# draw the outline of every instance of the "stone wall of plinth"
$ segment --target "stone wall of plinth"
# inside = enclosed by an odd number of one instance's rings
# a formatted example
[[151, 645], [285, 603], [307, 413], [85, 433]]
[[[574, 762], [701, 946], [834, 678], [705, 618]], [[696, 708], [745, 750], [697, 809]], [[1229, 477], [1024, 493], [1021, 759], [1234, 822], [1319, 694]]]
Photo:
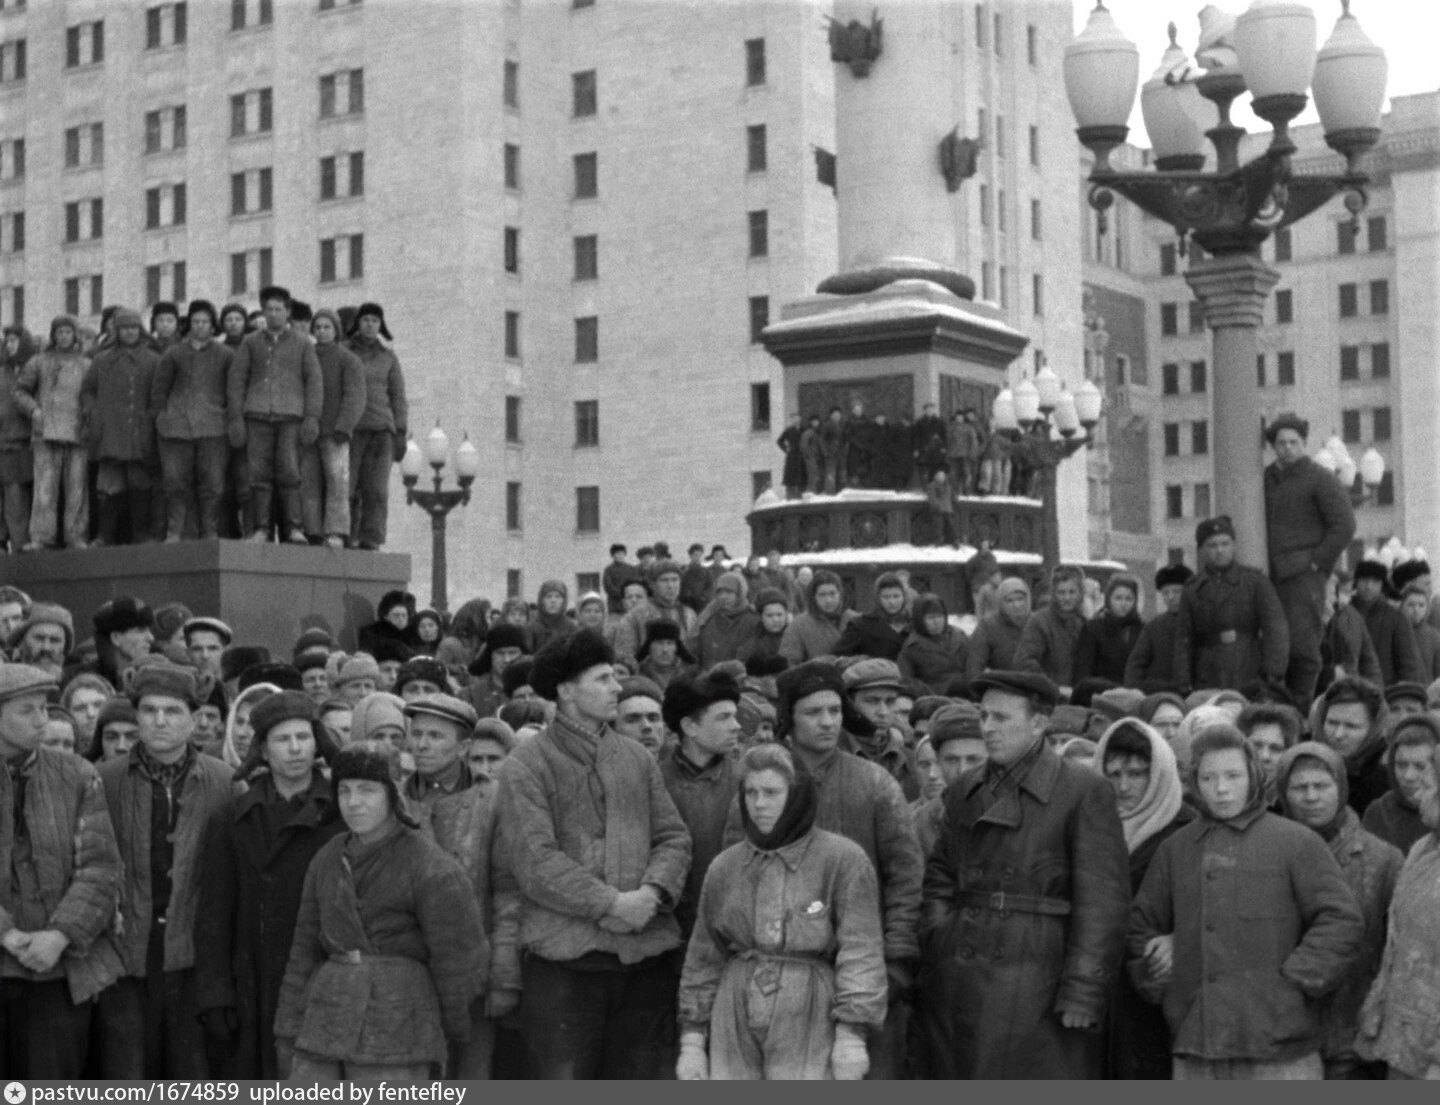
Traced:
[[375, 619], [375, 607], [385, 590], [408, 587], [411, 571], [409, 555], [270, 544], [211, 540], [40, 553], [0, 558], [0, 583], [16, 585], [35, 598], [64, 604], [75, 615], [77, 639], [91, 636], [90, 615], [107, 600], [119, 595], [135, 595], [154, 607], [173, 600], [183, 603], [196, 614], [220, 615], [235, 630], [237, 643], [264, 645], [277, 657], [289, 658], [295, 638], [308, 626], [322, 624], [338, 637], [343, 648], [354, 649], [358, 629]]

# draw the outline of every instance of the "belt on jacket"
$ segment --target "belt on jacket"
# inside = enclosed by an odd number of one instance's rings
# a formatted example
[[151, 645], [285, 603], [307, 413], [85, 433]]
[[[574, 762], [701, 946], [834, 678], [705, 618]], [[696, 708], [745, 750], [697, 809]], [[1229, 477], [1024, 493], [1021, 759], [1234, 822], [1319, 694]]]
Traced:
[[1072, 912], [1071, 902], [1059, 899], [1034, 895], [1016, 894], [999, 891], [962, 890], [957, 893], [956, 905], [985, 908], [1001, 913], [1017, 912], [1058, 916], [1067, 916]]
[[328, 956], [331, 962], [353, 965], [361, 965], [362, 963], [407, 962], [418, 963], [422, 961], [412, 957], [400, 955], [389, 955], [376, 953], [364, 952], [358, 949], [352, 949], [347, 951], [333, 952]]
[[748, 949], [738, 954], [737, 958], [749, 961], [769, 961], [792, 962], [814, 967], [827, 966], [833, 964], [833, 957], [826, 953], [794, 953], [768, 952], [761, 949]]
[[1197, 636], [1198, 643], [1203, 647], [1234, 644], [1239, 638], [1238, 631], [1231, 629], [1211, 634], [1203, 634]]

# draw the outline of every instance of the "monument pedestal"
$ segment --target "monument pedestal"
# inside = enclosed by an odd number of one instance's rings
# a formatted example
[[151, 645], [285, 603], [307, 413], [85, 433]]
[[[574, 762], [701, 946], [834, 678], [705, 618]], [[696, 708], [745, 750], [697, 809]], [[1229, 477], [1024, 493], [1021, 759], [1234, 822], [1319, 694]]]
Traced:
[[197, 615], [218, 615], [233, 627], [237, 643], [264, 645], [278, 658], [289, 658], [296, 637], [307, 627], [323, 623], [347, 650], [355, 648], [357, 630], [375, 619], [376, 604], [387, 589], [408, 589], [412, 564], [408, 555], [281, 544], [254, 544], [242, 541], [210, 540], [46, 552], [0, 557], [0, 582], [21, 588], [33, 598], [62, 604], [75, 616], [77, 640], [91, 636], [90, 616], [106, 601], [119, 595], [135, 595], [154, 607], [170, 601], [182, 602]]

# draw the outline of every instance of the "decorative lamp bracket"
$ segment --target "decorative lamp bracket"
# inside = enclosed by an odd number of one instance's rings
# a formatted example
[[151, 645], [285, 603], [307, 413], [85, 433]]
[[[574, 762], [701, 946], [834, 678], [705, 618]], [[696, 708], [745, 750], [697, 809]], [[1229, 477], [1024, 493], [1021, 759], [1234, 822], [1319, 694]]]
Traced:
[[847, 64], [856, 79], [868, 76], [872, 63], [882, 54], [883, 22], [877, 10], [872, 10], [871, 24], [867, 27], [858, 20], [851, 20], [847, 25], [827, 16], [828, 23], [828, 37], [832, 61]]

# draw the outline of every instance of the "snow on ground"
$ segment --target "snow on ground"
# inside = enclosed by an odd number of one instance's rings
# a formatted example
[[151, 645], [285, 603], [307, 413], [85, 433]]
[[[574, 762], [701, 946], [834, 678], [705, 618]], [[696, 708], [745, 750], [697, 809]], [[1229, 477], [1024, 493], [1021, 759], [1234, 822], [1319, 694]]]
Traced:
[[[800, 499], [785, 499], [769, 489], [755, 500], [752, 510], [758, 511], [775, 509], [780, 507], [801, 505], [816, 506], [844, 504], [854, 505], [910, 502], [915, 503], [926, 503], [926, 494], [910, 490], [901, 492], [879, 489], [847, 489], [833, 495], [804, 493]], [[996, 505], [1013, 505], [1040, 508], [1044, 505], [1039, 499], [1015, 496], [957, 496], [956, 502], [973, 506]]]

